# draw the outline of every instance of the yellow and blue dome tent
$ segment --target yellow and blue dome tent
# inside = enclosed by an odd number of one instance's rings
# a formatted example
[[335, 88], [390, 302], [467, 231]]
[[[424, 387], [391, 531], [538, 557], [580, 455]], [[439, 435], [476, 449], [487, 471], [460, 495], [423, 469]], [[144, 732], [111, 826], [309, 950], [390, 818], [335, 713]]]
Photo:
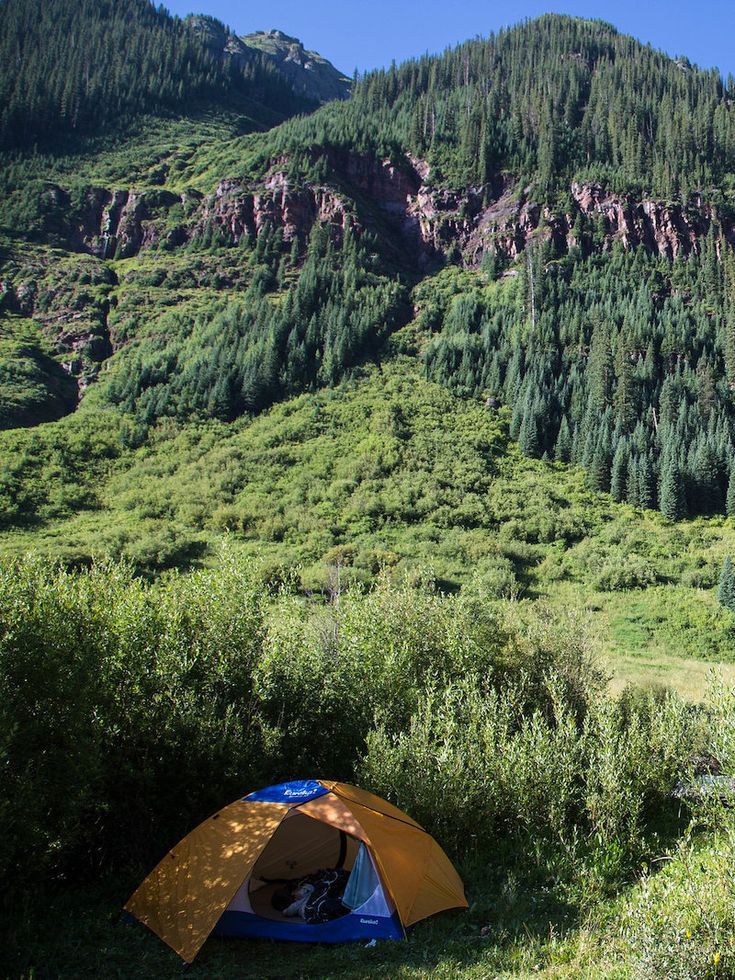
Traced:
[[[333, 943], [365, 939], [403, 939], [406, 927], [442, 910], [467, 907], [462, 881], [443, 850], [419, 824], [397, 808], [377, 796], [344, 783], [320, 780], [302, 780], [266, 787], [230, 804], [198, 826], [161, 860], [128, 901], [124, 909], [147, 926], [187, 962], [191, 963], [210, 934]], [[284, 917], [271, 903], [273, 890], [285, 881], [295, 881], [326, 868], [342, 868], [350, 873], [344, 900], [350, 907], [341, 917], [317, 925]]]

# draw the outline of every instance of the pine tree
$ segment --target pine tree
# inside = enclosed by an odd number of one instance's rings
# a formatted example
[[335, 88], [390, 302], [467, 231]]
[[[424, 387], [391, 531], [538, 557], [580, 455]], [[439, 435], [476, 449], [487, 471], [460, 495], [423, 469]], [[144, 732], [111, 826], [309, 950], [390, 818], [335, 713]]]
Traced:
[[614, 398], [614, 403], [616, 418], [623, 431], [628, 432], [634, 425], [637, 413], [634, 388], [635, 384], [631, 359], [631, 352], [627, 334], [624, 330], [619, 336], [615, 362], [616, 384]]
[[671, 521], [677, 521], [686, 516], [686, 504], [684, 488], [680, 470], [677, 462], [673, 459], [669, 459], [665, 464], [662, 472], [661, 483], [659, 491], [660, 510], [664, 517]]
[[719, 603], [730, 611], [735, 612], [735, 570], [731, 559], [728, 555], [724, 560], [720, 576], [717, 597]]
[[611, 465], [609, 445], [605, 437], [598, 439], [593, 455], [589, 471], [589, 479], [592, 489], [605, 491], [610, 488], [610, 475]]
[[587, 371], [589, 379], [590, 404], [593, 411], [601, 413], [611, 404], [614, 372], [613, 367], [613, 359], [608, 328], [605, 323], [597, 322], [593, 330]]
[[617, 502], [622, 502], [626, 497], [629, 466], [630, 462], [628, 450], [622, 442], [617, 447], [613, 460], [610, 487], [610, 492], [613, 499]]
[[732, 249], [726, 249], [723, 258], [725, 286], [724, 291], [724, 317], [725, 335], [724, 350], [725, 370], [728, 383], [732, 389], [735, 384], [735, 255]]
[[554, 451], [554, 457], [557, 462], [569, 462], [571, 458], [572, 442], [568, 421], [566, 416], [563, 417]]
[[710, 513], [721, 508], [720, 489], [718, 475], [717, 461], [712, 451], [706, 442], [702, 442], [695, 452], [692, 469], [693, 489], [692, 499], [689, 506], [690, 513]]
[[735, 465], [731, 465], [727, 489], [726, 502], [726, 512], [729, 517], [735, 516]]
[[717, 397], [715, 380], [713, 372], [708, 360], [703, 358], [697, 368], [698, 389], [697, 398], [699, 410], [703, 419], [708, 420], [717, 405]]
[[633, 506], [637, 507], [641, 506], [640, 500], [639, 483], [640, 460], [636, 458], [632, 458], [628, 469], [626, 497], [627, 502]]
[[637, 465], [637, 480], [638, 506], [644, 509], [651, 509], [654, 505], [654, 482], [653, 471], [649, 455], [646, 452], [643, 456], [639, 457]]
[[520, 428], [519, 439], [519, 447], [524, 454], [529, 457], [538, 457], [540, 454], [540, 445], [537, 421], [535, 412], [530, 408], [525, 414]]

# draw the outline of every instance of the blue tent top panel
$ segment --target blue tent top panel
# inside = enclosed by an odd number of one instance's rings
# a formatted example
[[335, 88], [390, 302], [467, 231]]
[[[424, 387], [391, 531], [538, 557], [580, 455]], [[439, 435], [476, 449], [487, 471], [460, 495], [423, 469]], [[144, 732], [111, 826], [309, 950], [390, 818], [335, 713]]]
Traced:
[[256, 802], [288, 803], [301, 804], [317, 798], [330, 792], [316, 780], [298, 780], [274, 785], [254, 792], [245, 797], [243, 801]]

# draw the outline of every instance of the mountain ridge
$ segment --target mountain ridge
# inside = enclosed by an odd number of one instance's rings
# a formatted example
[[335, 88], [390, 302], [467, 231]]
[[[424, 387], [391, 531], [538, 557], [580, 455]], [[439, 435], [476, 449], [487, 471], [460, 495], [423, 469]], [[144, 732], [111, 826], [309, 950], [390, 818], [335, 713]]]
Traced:
[[200, 15], [189, 15], [184, 21], [205, 44], [214, 56], [226, 63], [241, 69], [262, 58], [280, 74], [294, 91], [315, 105], [332, 100], [349, 98], [352, 82], [334, 67], [328, 60], [316, 52], [307, 50], [298, 38], [292, 37], [279, 30], [258, 31], [243, 35], [238, 35], [216, 19]]

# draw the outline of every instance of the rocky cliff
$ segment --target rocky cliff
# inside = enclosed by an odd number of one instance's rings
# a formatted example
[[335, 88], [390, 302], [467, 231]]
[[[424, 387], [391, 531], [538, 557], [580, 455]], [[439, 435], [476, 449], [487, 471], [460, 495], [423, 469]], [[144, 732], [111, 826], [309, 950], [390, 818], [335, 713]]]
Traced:
[[[58, 184], [39, 185], [37, 244], [27, 244], [0, 266], [0, 301], [5, 309], [37, 322], [53, 355], [82, 393], [127, 334], [108, 327], [108, 310], [117, 300], [115, 271], [109, 260], [131, 258], [143, 252], [159, 253], [154, 265], [165, 272], [166, 255], [188, 246], [232, 245], [257, 238], [265, 228], [280, 230], [284, 241], [305, 243], [316, 222], [328, 227], [335, 242], [342, 238], [348, 223], [358, 236], [368, 229], [374, 233], [387, 262], [414, 275], [428, 271], [447, 256], [475, 267], [489, 251], [512, 261], [534, 242], [552, 239], [558, 252], [608, 250], [617, 242], [628, 250], [642, 245], [649, 253], [671, 258], [698, 250], [709, 231], [735, 244], [735, 221], [706, 202], [694, 197], [687, 206], [614, 194], [593, 183], [571, 183], [564, 208], [553, 210], [535, 200], [532, 191], [502, 174], [487, 185], [458, 191], [435, 185], [427, 162], [418, 158], [377, 159], [347, 151], [332, 150], [322, 167], [323, 177], [318, 181], [295, 176], [288, 158], [273, 159], [262, 179], [226, 178], [206, 195], [192, 188], [178, 193], [156, 183], [143, 189], [92, 187], [74, 195]], [[231, 269], [202, 274], [230, 289], [245, 288], [237, 271], [238, 252], [232, 252], [227, 260]]]
[[176, 248], [212, 234], [224, 244], [237, 244], [244, 235], [256, 237], [266, 225], [282, 230], [285, 241], [307, 238], [315, 221], [329, 225], [338, 240], [348, 220], [358, 232], [368, 226], [388, 239], [421, 269], [451, 249], [458, 249], [467, 265], [477, 265], [485, 252], [495, 252], [510, 260], [516, 258], [531, 242], [551, 238], [561, 253], [577, 245], [585, 251], [610, 249], [615, 241], [628, 249], [642, 245], [648, 252], [671, 258], [696, 250], [712, 226], [716, 235], [735, 243], [735, 221], [699, 198], [693, 198], [688, 206], [611, 194], [597, 184], [571, 183], [566, 209], [555, 211], [535, 201], [530, 190], [501, 175], [488, 185], [455, 191], [433, 185], [428, 165], [420, 159], [378, 160], [346, 152], [332, 153], [328, 161], [328, 177], [319, 183], [290, 176], [288, 160], [275, 160], [261, 181], [226, 178], [207, 196], [193, 190], [178, 194], [159, 187], [137, 192], [123, 189], [90, 188], [81, 207], [74, 210], [63, 187], [46, 185], [50, 218], [43, 232], [73, 248], [103, 258], [127, 258], [152, 247]]
[[348, 98], [351, 90], [351, 80], [345, 76], [328, 60], [316, 52], [305, 49], [301, 41], [278, 30], [260, 31], [239, 37], [214, 18], [201, 15], [191, 15], [185, 20], [191, 31], [201, 40], [218, 59], [234, 64], [239, 70], [244, 68], [258, 56], [272, 65], [274, 70], [288, 83], [295, 92], [314, 103], [324, 103], [332, 100]]

